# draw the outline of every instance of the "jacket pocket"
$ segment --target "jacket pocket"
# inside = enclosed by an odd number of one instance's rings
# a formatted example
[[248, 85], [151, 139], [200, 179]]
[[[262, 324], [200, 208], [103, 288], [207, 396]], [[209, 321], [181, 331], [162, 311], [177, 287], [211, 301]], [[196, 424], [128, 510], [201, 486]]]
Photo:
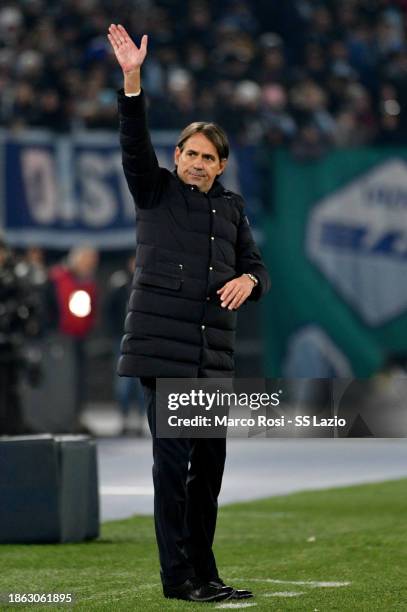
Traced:
[[182, 277], [169, 276], [162, 274], [155, 273], [142, 271], [138, 278], [138, 283], [142, 285], [146, 285], [164, 288], [166, 289], [179, 290], [182, 284]]

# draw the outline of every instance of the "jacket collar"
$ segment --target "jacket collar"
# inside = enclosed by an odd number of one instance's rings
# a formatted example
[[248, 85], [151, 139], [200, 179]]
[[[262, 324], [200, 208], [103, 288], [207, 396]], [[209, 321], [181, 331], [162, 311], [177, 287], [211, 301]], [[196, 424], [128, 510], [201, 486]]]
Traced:
[[[217, 178], [215, 180], [211, 188], [207, 194], [208, 196], [215, 197], [221, 195], [227, 191], [222, 184]], [[190, 185], [183, 182], [178, 175], [176, 169], [174, 169], [173, 174], [176, 178], [179, 184], [183, 189], [188, 190], [194, 190], [198, 191], [198, 187], [194, 185]]]

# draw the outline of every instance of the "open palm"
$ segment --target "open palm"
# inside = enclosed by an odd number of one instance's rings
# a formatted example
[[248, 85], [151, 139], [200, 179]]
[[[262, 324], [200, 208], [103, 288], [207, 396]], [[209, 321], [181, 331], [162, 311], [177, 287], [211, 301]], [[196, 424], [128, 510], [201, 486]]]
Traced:
[[139, 49], [132, 40], [124, 27], [120, 25], [111, 24], [109, 28], [108, 38], [111, 44], [117, 59], [124, 73], [127, 73], [140, 68], [147, 54], [147, 43], [148, 39], [147, 35], [143, 35]]

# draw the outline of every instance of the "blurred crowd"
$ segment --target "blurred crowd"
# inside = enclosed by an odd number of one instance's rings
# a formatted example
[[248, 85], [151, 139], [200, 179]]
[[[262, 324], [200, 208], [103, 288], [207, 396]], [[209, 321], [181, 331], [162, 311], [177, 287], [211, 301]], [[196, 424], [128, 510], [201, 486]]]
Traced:
[[[20, 393], [22, 380], [26, 379], [32, 387], [42, 386], [47, 390], [47, 379], [70, 376], [72, 380], [71, 399], [72, 411], [69, 429], [77, 433], [89, 433], [82, 417], [89, 394], [89, 340], [96, 329], [108, 338], [111, 370], [102, 374], [112, 379], [114, 396], [121, 416], [120, 432], [124, 434], [131, 431], [139, 435], [143, 435], [144, 411], [142, 393], [138, 380], [131, 378], [119, 378], [115, 373], [135, 262], [132, 255], [124, 266], [111, 274], [101, 291], [100, 280], [98, 276], [99, 254], [91, 245], [80, 245], [72, 248], [64, 258], [50, 265], [46, 261], [45, 252], [37, 247], [31, 247], [24, 251], [14, 252], [0, 237], [0, 433], [27, 433], [27, 426], [24, 422]], [[61, 349], [69, 351], [70, 358], [58, 366], [55, 350], [56, 344]], [[49, 350], [54, 356], [48, 364], [52, 363], [52, 371], [45, 372], [43, 366], [45, 361], [43, 352]], [[135, 426], [130, 414], [134, 406], [140, 418]], [[72, 368], [72, 372], [65, 371], [67, 367]]]
[[407, 0], [226, 0], [220, 3], [209, 0], [191, 0], [184, 2], [173, 0], [22, 0], [13, 3], [6, 0], [0, 11], [0, 123], [15, 130], [31, 127], [46, 127], [61, 132], [82, 128], [117, 129], [116, 90], [122, 86], [122, 76], [105, 35], [110, 23], [122, 23], [138, 43], [144, 32], [149, 33], [149, 53], [143, 71], [143, 84], [149, 95], [151, 128], [179, 130], [193, 120], [214, 120], [222, 124], [235, 142], [249, 144], [267, 143], [272, 146], [289, 145], [297, 156], [319, 156], [330, 148], [369, 145], [398, 145], [407, 143], [406, 105], [407, 87]]

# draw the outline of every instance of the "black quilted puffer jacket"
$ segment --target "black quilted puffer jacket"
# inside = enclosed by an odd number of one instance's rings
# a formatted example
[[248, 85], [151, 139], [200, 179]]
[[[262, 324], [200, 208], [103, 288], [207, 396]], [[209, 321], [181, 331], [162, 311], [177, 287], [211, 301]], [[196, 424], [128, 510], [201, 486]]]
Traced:
[[249, 298], [257, 300], [269, 289], [270, 280], [252, 236], [243, 208], [241, 196], [226, 190], [217, 179], [207, 194], [200, 192], [196, 186], [183, 183], [175, 172], [159, 167], [149, 136], [143, 91], [138, 97], [126, 97], [121, 89], [118, 94], [120, 124], [120, 137], [125, 175], [136, 205], [137, 227], [136, 266], [125, 324], [125, 333], [122, 341], [118, 372], [120, 376], [167, 377], [232, 377], [234, 372], [234, 353], [237, 312], [222, 308], [216, 291], [228, 281], [247, 271], [257, 276], [259, 282]]

